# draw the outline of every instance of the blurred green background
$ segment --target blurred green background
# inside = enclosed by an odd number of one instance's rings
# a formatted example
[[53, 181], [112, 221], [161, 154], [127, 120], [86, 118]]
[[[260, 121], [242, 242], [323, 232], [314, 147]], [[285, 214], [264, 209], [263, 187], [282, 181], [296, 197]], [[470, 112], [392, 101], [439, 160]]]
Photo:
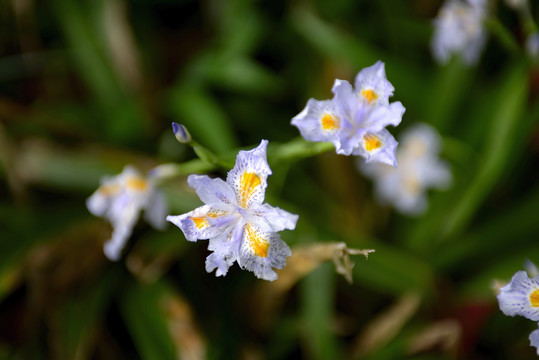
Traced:
[[[0, 358], [17, 359], [405, 359], [529, 359], [537, 357], [527, 338], [536, 325], [527, 319], [506, 317], [498, 310], [492, 280], [508, 281], [527, 259], [539, 262], [539, 67], [522, 51], [525, 34], [518, 15], [500, 1], [490, 1], [492, 19], [498, 19], [479, 64], [468, 68], [456, 61], [441, 67], [433, 61], [429, 49], [433, 21], [442, 2], [427, 0], [334, 1], [188, 0], [50, 0], [4, 0], [0, 2], [0, 302]], [[190, 148], [175, 141], [170, 125], [172, 121], [186, 125], [195, 139], [218, 154], [234, 154], [267, 138], [270, 142], [269, 161], [273, 171], [266, 196], [268, 203], [301, 215], [296, 230], [281, 233], [293, 250], [301, 245], [306, 258], [289, 258], [287, 268], [301, 267], [297, 274], [286, 273], [290, 282], [267, 283], [234, 265], [224, 279], [205, 272], [206, 242], [188, 243], [179, 229], [172, 226], [162, 233], [139, 221], [121, 261], [114, 263], [103, 257], [102, 246], [112, 233], [109, 223], [88, 213], [84, 202], [98, 186], [101, 176], [118, 174], [127, 163], [146, 171], [161, 163], [183, 163], [196, 157]], [[429, 193], [429, 211], [420, 218], [408, 218], [375, 203], [371, 183], [357, 172], [356, 160], [330, 152], [307, 158], [278, 159], [279, 144], [293, 141], [300, 134], [289, 123], [311, 97], [327, 100], [335, 77], [352, 81], [359, 70], [380, 60], [385, 62], [387, 75], [406, 111], [401, 126], [390, 131], [395, 135], [418, 121], [434, 125], [443, 137], [442, 157], [451, 164], [454, 185], [447, 191]], [[353, 285], [337, 274], [330, 255], [320, 256], [316, 245], [344, 241], [350, 248], [377, 249], [368, 259], [353, 256]], [[172, 215], [187, 212], [201, 204], [182, 175], [162, 183]], [[228, 169], [217, 169], [209, 174], [223, 177]], [[539, 19], [536, 1], [532, 13]]]

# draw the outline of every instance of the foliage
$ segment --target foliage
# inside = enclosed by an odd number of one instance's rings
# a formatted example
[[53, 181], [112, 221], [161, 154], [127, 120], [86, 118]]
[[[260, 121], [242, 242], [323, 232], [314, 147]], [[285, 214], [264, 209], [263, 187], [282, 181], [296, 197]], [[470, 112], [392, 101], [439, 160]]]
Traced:
[[[534, 325], [523, 319], [505, 317], [498, 309], [492, 280], [508, 281], [527, 259], [539, 261], [539, 175], [538, 171], [539, 65], [525, 53], [524, 44], [530, 24], [501, 1], [490, 1], [489, 40], [478, 65], [469, 67], [454, 59], [446, 66], [435, 64], [429, 51], [432, 23], [441, 1], [353, 1], [157, 0], [153, 1], [99, 0], [14, 1], [1, 3], [0, 68], [0, 357], [16, 359], [217, 359], [300, 358], [319, 359], [356, 358], [369, 359], [534, 358], [527, 338]], [[268, 180], [267, 202], [300, 215], [296, 230], [282, 233], [283, 240], [306, 256], [291, 257], [276, 283], [267, 283], [233, 266], [225, 278], [204, 272], [205, 243], [188, 243], [173, 225], [160, 232], [139, 221], [120, 262], [107, 261], [101, 248], [112, 232], [110, 225], [86, 211], [85, 201], [98, 186], [101, 176], [118, 174], [127, 163], [145, 171], [161, 164], [172, 164], [174, 175], [160, 182], [172, 214], [183, 214], [202, 204], [185, 180], [191, 172], [223, 177], [232, 166], [238, 150], [255, 147], [263, 139], [269, 139], [268, 160], [274, 174]], [[383, 60], [397, 99], [407, 108], [400, 126], [391, 130], [395, 135], [415, 123], [426, 122], [437, 128], [443, 138], [442, 157], [452, 165], [453, 185], [449, 190], [429, 192], [429, 211], [421, 217], [407, 217], [375, 202], [372, 183], [357, 171], [357, 159], [336, 155], [332, 147], [303, 141], [290, 122], [310, 98], [328, 99], [334, 78], [352, 81], [359, 70]], [[377, 250], [367, 258], [353, 257], [353, 285], [340, 276], [331, 260], [336, 248], [315, 248], [337, 242], [352, 248]], [[170, 122], [182, 123], [207, 152], [176, 142]], [[531, 14], [539, 19], [539, 7], [534, 2]]]

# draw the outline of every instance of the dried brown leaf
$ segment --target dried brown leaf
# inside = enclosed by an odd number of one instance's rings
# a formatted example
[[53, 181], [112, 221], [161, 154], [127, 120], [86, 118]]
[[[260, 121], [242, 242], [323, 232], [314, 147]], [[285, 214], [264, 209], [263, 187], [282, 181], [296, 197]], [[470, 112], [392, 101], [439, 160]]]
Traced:
[[400, 297], [395, 304], [391, 306], [369, 323], [358, 336], [355, 341], [353, 351], [354, 358], [362, 357], [380, 348], [391, 341], [400, 331], [406, 323], [415, 313], [420, 305], [421, 299], [420, 295], [415, 293], [409, 293]]

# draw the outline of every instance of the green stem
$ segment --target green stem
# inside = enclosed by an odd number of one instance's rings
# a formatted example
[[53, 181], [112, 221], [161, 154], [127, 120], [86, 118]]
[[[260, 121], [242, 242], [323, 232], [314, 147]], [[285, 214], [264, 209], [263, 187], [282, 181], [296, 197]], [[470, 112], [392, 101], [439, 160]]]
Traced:
[[498, 19], [492, 17], [485, 20], [485, 25], [488, 29], [510, 53], [515, 54], [520, 53], [520, 47], [513, 36], [510, 32]]
[[273, 166], [281, 162], [292, 160], [297, 160], [318, 155], [329, 151], [333, 149], [334, 145], [329, 142], [309, 142], [300, 137], [298, 137], [286, 143], [275, 145], [271, 145], [268, 151], [270, 160]]
[[[170, 163], [161, 165], [155, 168], [152, 175], [157, 179], [164, 180], [178, 176], [183, 176], [195, 173], [207, 173], [219, 168], [230, 169], [234, 166], [233, 157], [237, 152], [236, 150], [234, 154], [228, 153], [221, 157], [216, 156], [214, 153], [192, 140], [189, 145], [193, 148], [199, 159], [194, 159], [181, 164]], [[270, 144], [268, 151], [268, 157], [272, 166], [276, 166], [283, 162], [315, 156], [327, 152], [334, 148], [333, 144], [328, 142], [309, 142], [299, 137], [288, 142], [280, 144]]]

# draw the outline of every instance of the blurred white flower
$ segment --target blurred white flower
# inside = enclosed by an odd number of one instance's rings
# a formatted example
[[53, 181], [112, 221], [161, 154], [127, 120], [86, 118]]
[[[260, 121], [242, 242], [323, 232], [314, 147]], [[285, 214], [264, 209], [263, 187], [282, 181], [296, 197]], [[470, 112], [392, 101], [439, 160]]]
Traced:
[[538, 329], [529, 334], [530, 345], [536, 347], [537, 351], [536, 352], [538, 356], [539, 354], [539, 329]]
[[532, 278], [538, 275], [539, 275], [539, 270], [535, 264], [531, 261], [528, 259], [525, 260], [524, 267], [525, 269], [528, 274], [528, 276]]
[[399, 212], [411, 215], [419, 215], [425, 212], [428, 203], [426, 194], [426, 190], [430, 188], [446, 188], [451, 182], [451, 175], [449, 166], [438, 158], [440, 142], [440, 137], [434, 128], [425, 124], [419, 124], [403, 133], [401, 141], [397, 150], [398, 167], [393, 167], [382, 164], [369, 164], [359, 163], [359, 167], [362, 173], [374, 181], [376, 197], [380, 203], [393, 205]]
[[466, 64], [471, 65], [477, 62], [486, 42], [487, 36], [483, 23], [487, 15], [487, 4], [486, 0], [448, 0], [442, 6], [437, 17], [434, 21], [434, 25], [435, 29], [431, 43], [431, 47], [434, 58], [439, 62], [443, 64], [447, 63], [453, 54], [457, 54], [463, 59]]
[[535, 59], [539, 59], [539, 32], [534, 32], [530, 34], [529, 34], [527, 38], [526, 37], [525, 45], [526, 51], [530, 57]]
[[113, 230], [112, 237], [104, 244], [104, 253], [111, 260], [115, 261], [119, 259], [122, 251], [138, 219], [141, 210], [144, 210], [144, 219], [157, 229], [163, 229], [166, 224], [165, 219], [167, 212], [167, 207], [163, 195], [154, 186], [152, 178], [143, 177], [134, 167], [126, 166], [121, 174], [113, 177], [104, 177], [99, 188], [89, 197], [86, 203], [88, 209], [93, 215], [107, 219], [112, 224]]
[[526, 0], [505, 0], [506, 5], [516, 10], [523, 9], [525, 9], [528, 5], [528, 1]]

